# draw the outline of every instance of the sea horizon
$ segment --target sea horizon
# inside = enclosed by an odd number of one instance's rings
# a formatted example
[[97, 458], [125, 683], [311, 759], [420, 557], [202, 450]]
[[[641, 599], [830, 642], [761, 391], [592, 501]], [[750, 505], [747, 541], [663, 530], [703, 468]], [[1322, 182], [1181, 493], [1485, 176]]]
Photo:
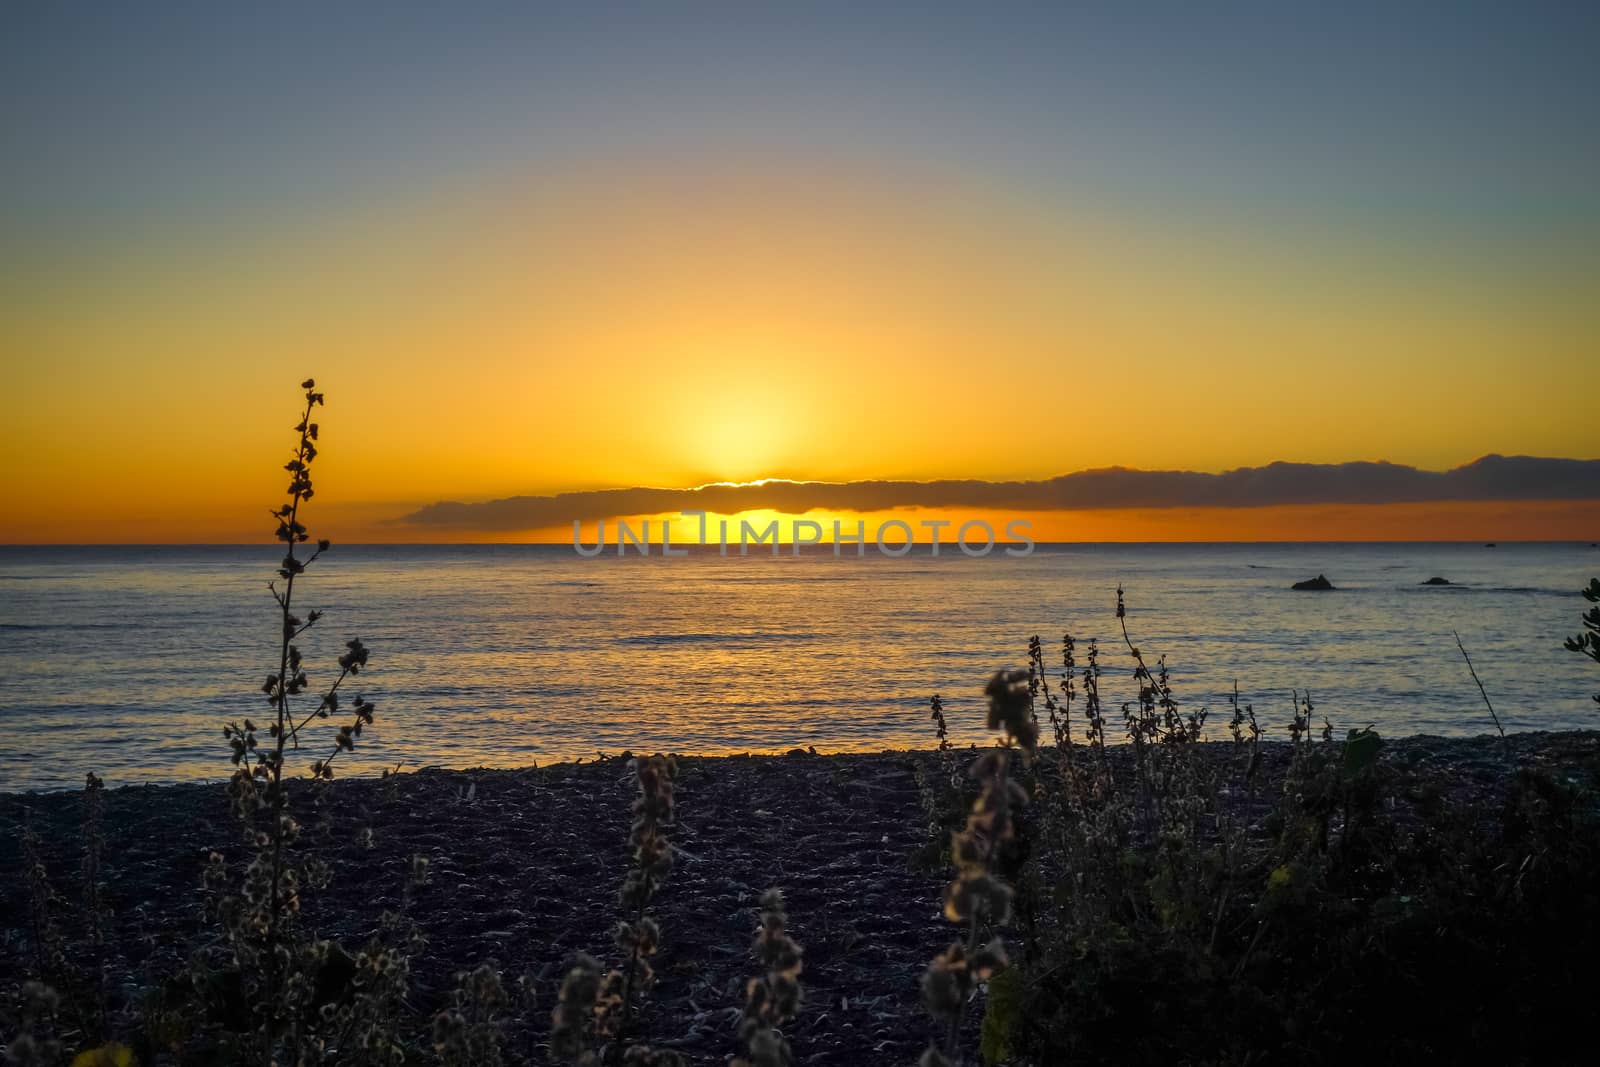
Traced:
[[[1583, 728], [1595, 720], [1584, 663], [1561, 648], [1595, 555], [1583, 542], [1519, 542], [1491, 550], [1478, 542], [1041, 543], [1031, 556], [973, 558], [921, 545], [903, 557], [834, 555], [828, 545], [720, 556], [716, 545], [692, 546], [688, 556], [577, 557], [569, 544], [336, 544], [310, 571], [303, 590], [329, 616], [304, 643], [314, 684], [351, 636], [373, 650], [359, 690], [379, 704], [380, 718], [342, 774], [374, 774], [391, 767], [521, 766], [654, 750], [710, 755], [810, 748], [844, 752], [932, 746], [928, 698], [944, 698], [956, 744], [984, 744], [981, 685], [993, 669], [1025, 666], [1028, 638], [1041, 637], [1048, 671], [1060, 671], [1062, 634], [1074, 633], [1080, 670], [1091, 638], [1098, 641], [1109, 708], [1134, 698], [1131, 657], [1114, 618], [1118, 586], [1126, 591], [1130, 635], [1150, 659], [1165, 655], [1181, 707], [1209, 709], [1207, 736], [1225, 737], [1233, 681], [1272, 737], [1283, 736], [1295, 692], [1307, 692], [1339, 731], [1371, 725], [1382, 733], [1474, 736], [1496, 728], [1452, 636], [1458, 632], [1507, 731]], [[64, 788], [115, 765], [114, 782], [177, 782], [226, 776], [222, 724], [265, 715], [257, 691], [277, 619], [266, 588], [280, 554], [272, 545], [0, 546], [0, 627], [9, 637], [0, 659], [0, 777], [7, 789]], [[1295, 592], [1293, 583], [1326, 574], [1334, 592]]]

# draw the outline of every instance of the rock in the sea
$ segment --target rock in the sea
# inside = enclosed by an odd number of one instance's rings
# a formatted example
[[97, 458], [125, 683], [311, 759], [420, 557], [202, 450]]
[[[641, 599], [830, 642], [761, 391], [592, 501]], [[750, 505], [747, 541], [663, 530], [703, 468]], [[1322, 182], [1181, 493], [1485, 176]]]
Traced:
[[1442, 577], [1435, 576], [1428, 579], [1420, 584], [1431, 586], [1445, 586], [1453, 584], [1450, 581]]
[[1302, 591], [1330, 591], [1336, 588], [1324, 575], [1319, 574], [1316, 578], [1293, 583], [1292, 589]]

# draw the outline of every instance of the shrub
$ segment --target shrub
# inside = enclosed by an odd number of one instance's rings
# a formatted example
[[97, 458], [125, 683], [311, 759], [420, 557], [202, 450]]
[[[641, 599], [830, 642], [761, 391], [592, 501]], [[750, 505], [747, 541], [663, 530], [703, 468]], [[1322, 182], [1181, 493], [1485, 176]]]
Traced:
[[1039, 759], [1037, 818], [1019, 825], [1033, 841], [1025, 863], [1042, 886], [1042, 917], [1003, 981], [991, 981], [981, 1049], [990, 1062], [1244, 1063], [1257, 1062], [1341, 1063], [1463, 1059], [1540, 1063], [1552, 1057], [1575, 1007], [1570, 983], [1580, 983], [1596, 938], [1594, 865], [1600, 858], [1600, 804], [1592, 784], [1557, 781], [1538, 769], [1519, 772], [1503, 812], [1450, 810], [1417, 796], [1421, 830], [1405, 831], [1385, 808], [1399, 784], [1376, 731], [1353, 728], [1339, 740], [1308, 694], [1296, 693], [1279, 793], [1261, 797], [1262, 731], [1252, 706], [1231, 695], [1230, 746], [1201, 744], [1206, 710], [1183, 711], [1162, 660], [1153, 668], [1129, 633], [1119, 591], [1118, 616], [1138, 693], [1122, 707], [1126, 745], [1113, 755], [1105, 743], [1096, 654], [1080, 669], [1070, 636], [1053, 685], [1037, 639], [1030, 643], [1029, 695], [1054, 729], [1056, 744]]
[[[1578, 634], [1567, 638], [1564, 643], [1567, 650], [1587, 656], [1600, 663], [1600, 606], [1589, 609], [1581, 615], [1584, 630]], [[1579, 592], [1591, 604], [1600, 604], [1600, 578], [1592, 578], [1589, 585]], [[1595, 694], [1593, 699], [1600, 704], [1600, 694]]]

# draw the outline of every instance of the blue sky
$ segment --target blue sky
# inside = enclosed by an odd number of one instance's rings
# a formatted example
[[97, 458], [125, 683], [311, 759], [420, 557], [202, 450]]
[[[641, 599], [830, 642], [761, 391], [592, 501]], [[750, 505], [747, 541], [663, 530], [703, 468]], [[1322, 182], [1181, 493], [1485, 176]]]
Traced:
[[619, 151], [700, 154], [778, 150], [880, 158], [1038, 188], [1062, 187], [1155, 214], [1330, 220], [1363, 226], [1554, 234], [1600, 217], [1600, 6], [1589, 4], [1195, 4], [779, 5], [297, 4], [8, 4], [0, 45], [6, 229], [60, 233], [220, 214], [320, 212], [376, 196], [409, 196], [455, 180]]

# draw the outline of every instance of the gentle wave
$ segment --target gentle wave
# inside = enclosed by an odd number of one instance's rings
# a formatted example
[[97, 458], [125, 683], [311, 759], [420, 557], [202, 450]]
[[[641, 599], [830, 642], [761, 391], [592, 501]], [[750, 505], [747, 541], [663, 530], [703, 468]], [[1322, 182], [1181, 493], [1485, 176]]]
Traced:
[[727, 644], [731, 645], [757, 643], [802, 642], [822, 639], [825, 635], [818, 633], [784, 632], [727, 633], [708, 632], [704, 633], [661, 633], [628, 635], [617, 638], [615, 643], [653, 646], [675, 644]]
[[[373, 652], [369, 670], [349, 682], [380, 709], [349, 767], [351, 774], [406, 765], [493, 766], [594, 756], [595, 748], [708, 752], [928, 746], [928, 697], [941, 693], [957, 744], [985, 740], [983, 685], [992, 670], [1023, 664], [1030, 635], [1042, 636], [1048, 670], [1059, 674], [1062, 632], [1076, 635], [1080, 668], [1092, 637], [1100, 644], [1103, 696], [1113, 710], [1137, 694], [1114, 610], [1118, 585], [1126, 587], [1129, 632], [1149, 660], [1165, 655], [1181, 705], [1223, 717], [1234, 682], [1274, 737], [1291, 718], [1291, 689], [1309, 690], [1337, 727], [1373, 722], [1384, 733], [1476, 734], [1492, 728], [1452, 637], [1459, 631], [1508, 729], [1592, 726], [1595, 672], [1560, 646], [1588, 605], [1578, 596], [1600, 559], [1584, 545], [1472, 545], [1046, 546], [1027, 559], [717, 556], [583, 560], [567, 546], [340, 546], [303, 585], [303, 603], [328, 615], [303, 642], [313, 686], [329, 682], [344, 641], [359, 634]], [[226, 776], [222, 722], [265, 715], [259, 679], [275, 662], [273, 607], [262, 591], [278, 554], [273, 548], [0, 549], [0, 565], [14, 582], [0, 601], [0, 779], [7, 788], [76, 787], [88, 768], [118, 783]], [[1323, 573], [1349, 596], [1326, 597], [1289, 590], [1291, 583]], [[1420, 585], [1437, 574], [1453, 585]]]

